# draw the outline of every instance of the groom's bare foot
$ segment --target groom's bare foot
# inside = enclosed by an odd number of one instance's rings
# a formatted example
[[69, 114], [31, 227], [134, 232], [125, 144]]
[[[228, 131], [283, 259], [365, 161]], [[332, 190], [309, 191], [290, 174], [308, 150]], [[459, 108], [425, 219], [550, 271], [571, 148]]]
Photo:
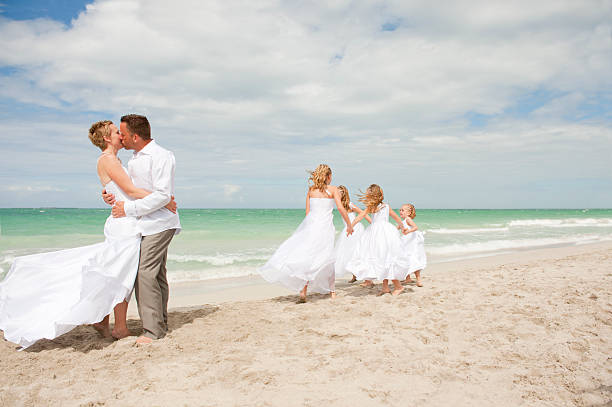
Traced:
[[140, 336], [135, 340], [136, 344], [151, 344], [153, 341], [154, 340], [150, 338], [145, 336]]
[[335, 299], [336, 298], [336, 294], [333, 290], [331, 293], [330, 291], [330, 295], [331, 299]]
[[365, 280], [364, 282], [360, 284], [361, 287], [370, 288], [374, 287], [374, 285], [372, 281], [370, 280]]
[[127, 329], [120, 329], [114, 328], [111, 333], [112, 337], [118, 340], [131, 336], [131, 332], [126, 328]]
[[377, 295], [378, 296], [382, 296], [386, 294], [389, 294], [390, 292], [391, 291], [387, 288], [388, 289], [384, 289], [380, 291]]
[[92, 324], [92, 326], [102, 337], [106, 338], [110, 338], [111, 336], [111, 332], [108, 324], [109, 323], [100, 322]]
[[353, 275], [351, 279], [351, 280], [348, 281], [348, 283], [353, 283], [357, 281], [357, 279], [355, 275]]

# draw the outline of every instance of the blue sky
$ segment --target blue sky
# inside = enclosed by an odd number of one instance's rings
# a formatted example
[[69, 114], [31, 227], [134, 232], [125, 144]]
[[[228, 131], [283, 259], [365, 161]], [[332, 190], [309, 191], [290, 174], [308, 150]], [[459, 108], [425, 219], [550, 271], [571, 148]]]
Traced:
[[3, 0], [1, 10], [4, 17], [15, 20], [29, 20], [39, 18], [47, 18], [59, 21], [65, 24], [70, 24], [71, 20], [78, 17], [79, 13], [85, 11], [85, 5], [93, 1], [86, 2], [77, 0], [19, 0], [11, 0], [9, 1]]
[[[334, 183], [347, 185], [353, 194], [374, 182], [381, 185], [393, 206], [409, 200], [421, 208], [455, 208], [612, 207], [612, 1], [518, 1], [514, 2], [460, 1], [437, 7], [425, 1], [369, 2], [343, 0], [315, 3], [276, 1], [258, 2], [216, 1], [175, 3], [161, 0], [45, 1], [0, 1], [0, 138], [4, 159], [0, 161], [0, 207], [102, 207], [94, 164], [98, 153], [85, 136], [91, 123], [105, 118], [117, 121], [122, 114], [136, 112], [149, 116], [157, 142], [174, 151], [177, 158], [177, 198], [182, 207], [303, 207], [307, 170], [324, 161], [334, 169]], [[124, 163], [130, 154], [121, 152]]]

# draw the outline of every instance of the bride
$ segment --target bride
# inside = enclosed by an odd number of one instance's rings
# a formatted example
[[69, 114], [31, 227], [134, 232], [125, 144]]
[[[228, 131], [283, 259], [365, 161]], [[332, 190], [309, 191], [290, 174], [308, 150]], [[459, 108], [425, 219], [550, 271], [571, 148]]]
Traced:
[[[105, 241], [94, 245], [19, 257], [15, 259], [7, 276], [0, 284], [0, 330], [4, 331], [4, 338], [26, 348], [43, 338], [53, 339], [82, 324], [93, 324], [94, 328], [104, 336], [119, 339], [130, 335], [126, 321], [126, 314], [138, 267], [141, 237], [134, 217], [113, 218], [109, 215], [104, 226]], [[137, 199], [147, 196], [151, 192], [135, 187], [116, 154], [123, 147], [119, 129], [110, 121], [101, 121], [93, 124], [88, 132], [91, 142], [103, 151], [97, 161], [97, 172], [103, 187], [121, 201]], [[111, 333], [109, 325], [109, 313], [114, 310], [115, 326]], [[176, 212], [176, 203], [172, 200], [166, 207], [171, 211]]]

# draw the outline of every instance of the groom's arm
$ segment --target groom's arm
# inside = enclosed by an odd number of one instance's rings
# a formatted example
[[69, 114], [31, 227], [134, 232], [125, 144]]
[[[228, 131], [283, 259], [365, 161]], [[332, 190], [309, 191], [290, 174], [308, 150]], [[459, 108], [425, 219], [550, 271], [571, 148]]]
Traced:
[[175, 164], [174, 154], [170, 153], [166, 156], [154, 160], [152, 167], [153, 190], [151, 194], [141, 199], [130, 201], [126, 201], [123, 206], [124, 210], [126, 216], [143, 216], [156, 211], [168, 204], [172, 198], [172, 194]]

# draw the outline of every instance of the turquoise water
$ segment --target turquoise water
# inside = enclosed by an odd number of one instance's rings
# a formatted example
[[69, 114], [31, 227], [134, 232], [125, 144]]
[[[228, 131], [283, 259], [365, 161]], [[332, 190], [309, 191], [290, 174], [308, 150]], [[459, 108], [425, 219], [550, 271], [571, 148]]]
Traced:
[[[518, 251], [527, 248], [584, 244], [612, 240], [612, 209], [541, 210], [418, 210], [415, 221], [421, 230], [425, 231], [426, 249], [430, 263]], [[283, 240], [290, 236], [305, 216], [303, 209], [182, 209], [180, 214], [183, 231], [175, 237], [169, 249], [168, 272], [171, 281], [196, 280], [243, 276], [256, 273], [256, 268], [264, 263]], [[31, 209], [0, 209], [0, 278], [5, 274], [16, 256], [93, 244], [103, 240], [103, 225], [109, 213], [107, 209]], [[334, 222], [339, 233], [344, 224], [335, 210]]]

